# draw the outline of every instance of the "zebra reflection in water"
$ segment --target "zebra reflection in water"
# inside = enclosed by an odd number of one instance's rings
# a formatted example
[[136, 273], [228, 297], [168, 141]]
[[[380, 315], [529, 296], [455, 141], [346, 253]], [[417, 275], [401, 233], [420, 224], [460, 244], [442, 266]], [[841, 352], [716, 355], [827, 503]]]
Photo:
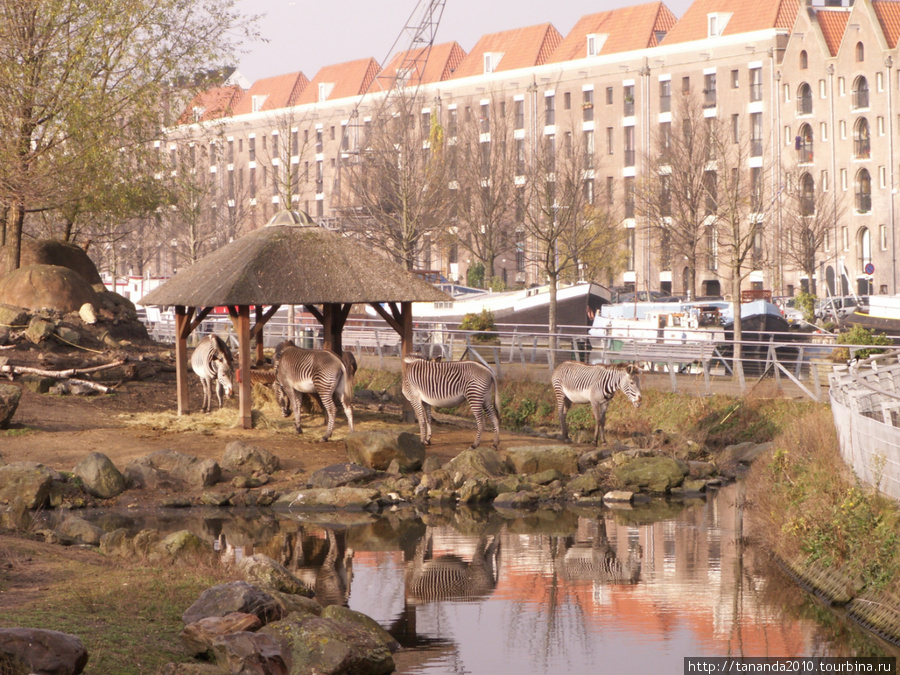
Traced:
[[628, 549], [628, 556], [622, 560], [608, 540], [605, 519], [601, 518], [597, 522], [597, 532], [591, 542], [575, 541], [570, 536], [565, 539], [557, 558], [562, 577], [571, 581], [593, 581], [602, 584], [632, 585], [640, 582], [641, 574], [643, 548], [638, 544]]

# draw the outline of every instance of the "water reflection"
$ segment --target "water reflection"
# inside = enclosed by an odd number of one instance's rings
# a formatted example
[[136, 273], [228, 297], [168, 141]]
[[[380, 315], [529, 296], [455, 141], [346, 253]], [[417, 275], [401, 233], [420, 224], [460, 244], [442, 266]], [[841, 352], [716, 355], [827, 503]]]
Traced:
[[379, 517], [371, 514], [281, 513], [272, 511], [203, 509], [134, 514], [98, 513], [94, 520], [107, 530], [125, 526], [134, 531], [153, 526], [163, 532], [186, 528], [214, 543], [225, 562], [260, 552], [277, 560], [314, 589], [321, 604], [342, 604], [370, 615], [391, 631], [404, 648], [396, 657], [400, 673], [562, 672], [579, 673], [610, 669], [680, 671], [683, 656], [723, 655], [776, 656], [878, 655], [889, 649], [827, 608], [810, 611], [811, 600], [772, 571], [767, 554], [744, 546], [741, 487], [731, 486], [712, 498], [689, 505], [661, 501], [631, 509], [543, 511], [516, 518], [502, 517], [492, 510], [423, 512], [405, 508]]

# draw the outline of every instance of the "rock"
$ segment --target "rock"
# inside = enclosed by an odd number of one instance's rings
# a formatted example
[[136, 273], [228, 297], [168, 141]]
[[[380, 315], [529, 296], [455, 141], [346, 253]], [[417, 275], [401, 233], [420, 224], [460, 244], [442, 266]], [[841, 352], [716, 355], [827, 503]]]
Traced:
[[355, 624], [376, 637], [380, 637], [380, 639], [388, 648], [392, 653], [398, 650], [400, 646], [398, 641], [374, 619], [360, 612], [352, 610], [347, 607], [340, 605], [331, 605], [324, 608], [322, 612], [322, 617], [333, 620], [340, 623]]
[[630, 503], [633, 501], [634, 493], [629, 491], [617, 490], [607, 492], [603, 496], [603, 502]]
[[719, 472], [715, 464], [711, 462], [697, 461], [688, 461], [689, 475], [691, 478], [702, 479], [714, 476]]
[[61, 497], [59, 489], [54, 480], [55, 474], [48, 468], [36, 462], [14, 462], [0, 467], [0, 502], [11, 504], [21, 500], [28, 509], [36, 509], [49, 506], [54, 507], [61, 503]]
[[58, 338], [67, 343], [73, 345], [78, 345], [81, 339], [81, 335], [76, 331], [66, 326], [58, 326], [56, 329], [56, 333]]
[[46, 673], [56, 675], [75, 675], [82, 672], [88, 660], [88, 654], [82, 642], [78, 637], [57, 631], [31, 628], [0, 628], [0, 654], [8, 654], [28, 665], [30, 673]]
[[402, 472], [416, 471], [421, 468], [425, 458], [425, 446], [420, 440], [417, 434], [406, 432], [370, 431], [372, 432], [353, 432], [347, 435], [345, 442], [348, 457], [350, 461], [375, 470], [386, 470], [393, 460], [397, 461]]
[[445, 465], [444, 469], [451, 475], [460, 475], [463, 480], [459, 481], [460, 485], [467, 478], [489, 478], [494, 479], [499, 478], [507, 473], [504, 463], [497, 452], [492, 449], [478, 447], [474, 449], [466, 449]]
[[101, 539], [105, 533], [102, 529], [83, 519], [75, 516], [70, 515], [63, 520], [56, 528], [57, 532], [65, 537], [90, 546], [99, 546]]
[[233, 612], [221, 617], [206, 617], [196, 622], [186, 625], [180, 635], [181, 642], [191, 655], [203, 654], [211, 650], [213, 640], [219, 636], [242, 631], [255, 631], [263, 625], [259, 618], [253, 614], [237, 612]]
[[38, 344], [50, 338], [55, 332], [56, 328], [54, 323], [38, 316], [34, 316], [30, 321], [24, 333], [25, 337], [34, 344]]
[[0, 325], [21, 329], [26, 327], [32, 315], [23, 308], [6, 304], [0, 304]]
[[350, 673], [357, 675], [373, 675], [388, 674], [395, 670], [390, 648], [385, 642], [383, 631], [374, 631], [354, 620], [347, 620], [336, 612], [336, 618], [291, 615], [283, 620], [272, 623], [261, 629], [259, 633], [276, 638], [292, 665], [291, 672], [327, 674]]
[[231, 671], [217, 665], [198, 662], [193, 663], [169, 663], [163, 666], [159, 671], [159, 675], [231, 675]]
[[497, 494], [497, 490], [493, 482], [482, 478], [471, 478], [466, 480], [459, 489], [459, 501], [466, 504], [471, 503], [487, 502], [493, 499]]
[[161, 538], [160, 533], [156, 530], [151, 528], [142, 530], [135, 535], [132, 541], [133, 548], [136, 554], [144, 556], [149, 556], [155, 549]]
[[99, 542], [100, 551], [106, 555], [113, 557], [127, 558], [132, 558], [135, 553], [135, 549], [133, 541], [129, 536], [127, 528], [120, 528], [103, 534]]
[[245, 577], [247, 581], [266, 591], [275, 591], [309, 597], [313, 597], [314, 591], [306, 586], [303, 582], [293, 575], [282, 565], [273, 559], [263, 554], [256, 554], [242, 558], [237, 567]]
[[[22, 239], [20, 250], [20, 266], [41, 265], [48, 265], [64, 267], [76, 273], [89, 285], [99, 284], [102, 288], [102, 279], [94, 263], [83, 248], [73, 243], [55, 239]], [[4, 249], [0, 247], [0, 277], [12, 269], [4, 266], [8, 263], [4, 254]]]
[[613, 469], [613, 475], [619, 484], [632, 491], [639, 491], [644, 488], [651, 492], [660, 493], [668, 492], [671, 488], [680, 486], [688, 471], [686, 466], [669, 457], [654, 456], [650, 457], [637, 457]]
[[534, 474], [549, 470], [555, 470], [564, 475], [572, 475], [578, 472], [578, 459], [581, 453], [578, 449], [565, 445], [548, 445], [544, 446], [528, 446], [507, 448], [507, 460], [515, 472], [521, 474]]
[[52, 378], [33, 375], [25, 375], [20, 380], [24, 388], [35, 393], [42, 394], [48, 393], [56, 381]]
[[6, 429], [8, 428], [17, 409], [22, 393], [20, 388], [9, 384], [0, 384], [0, 429]]
[[567, 476], [556, 469], [548, 469], [539, 473], [535, 473], [529, 477], [530, 481], [538, 485], [547, 485], [555, 481], [559, 481], [565, 479]]
[[424, 474], [428, 474], [441, 468], [441, 464], [440, 460], [436, 457], [434, 455], [426, 457], [421, 468], [421, 472]]
[[271, 474], [280, 468], [280, 462], [279, 458], [264, 448], [238, 441], [233, 441], [226, 446], [221, 465], [227, 472], [252, 474], [258, 472]]
[[0, 278], [0, 302], [30, 309], [52, 308], [64, 313], [76, 311], [86, 302], [94, 301], [96, 294], [89, 283], [75, 271], [56, 265], [31, 264], [23, 266]]
[[577, 463], [579, 472], [583, 474], [603, 461], [611, 456], [612, 452], [608, 447], [603, 449], [595, 449], [581, 454], [578, 458]]
[[215, 586], [204, 591], [197, 600], [182, 614], [182, 619], [185, 624], [194, 623], [204, 618], [217, 616], [221, 617], [234, 612], [248, 613], [256, 616], [264, 623], [281, 618], [281, 608], [274, 598], [260, 589], [244, 581], [236, 581]]
[[523, 490], [514, 493], [510, 492], [499, 494], [493, 501], [494, 508], [520, 509], [529, 509], [535, 507], [539, 501], [540, 497], [534, 492]]
[[108, 457], [101, 453], [95, 452], [90, 454], [74, 467], [74, 475], [80, 479], [88, 493], [102, 499], [110, 499], [124, 492], [126, 488], [125, 478]]
[[596, 470], [590, 470], [588, 472], [575, 477], [566, 484], [566, 490], [569, 494], [583, 496], [591, 494], [600, 490], [602, 486], [601, 474]]
[[276, 601], [281, 609], [282, 616], [286, 616], [294, 612], [301, 614], [308, 614], [318, 616], [322, 613], [322, 606], [314, 599], [300, 595], [285, 593], [278, 591], [268, 591], [269, 595]]
[[318, 470], [311, 474], [307, 482], [308, 486], [314, 488], [334, 488], [344, 486], [352, 483], [365, 481], [372, 478], [376, 472], [371, 468], [352, 463], [330, 465]]
[[182, 489], [186, 486], [195, 487], [210, 487], [221, 480], [221, 467], [213, 460], [203, 460], [172, 450], [161, 450], [129, 463], [126, 467], [124, 473], [127, 483], [134, 487], [147, 487], [151, 488], [168, 486], [177, 489]]
[[97, 315], [93, 304], [88, 302], [81, 305], [78, 311], [79, 316], [84, 323], [89, 325], [93, 325], [97, 323]]
[[186, 530], [182, 530], [168, 535], [161, 541], [155, 547], [157, 551], [173, 558], [186, 554], [194, 554], [207, 552], [211, 552], [212, 548], [210, 544], [191, 532]]
[[13, 530], [26, 531], [31, 527], [33, 520], [24, 500], [16, 500], [10, 504], [5, 508], [0, 508], [0, 530]]
[[216, 637], [213, 641], [212, 649], [216, 663], [230, 673], [257, 673], [261, 675], [285, 675], [289, 673], [302, 672], [293, 668], [289, 670], [287, 665], [290, 661], [282, 644], [275, 638], [263, 633], [237, 632]]
[[233, 492], [224, 493], [206, 492], [202, 492], [200, 499], [201, 504], [218, 507], [223, 507], [231, 504], [231, 500], [234, 496]]
[[329, 489], [313, 488], [285, 494], [276, 501], [276, 505], [285, 505], [297, 509], [334, 509], [361, 510], [375, 506], [380, 493], [374, 489], [343, 487]]

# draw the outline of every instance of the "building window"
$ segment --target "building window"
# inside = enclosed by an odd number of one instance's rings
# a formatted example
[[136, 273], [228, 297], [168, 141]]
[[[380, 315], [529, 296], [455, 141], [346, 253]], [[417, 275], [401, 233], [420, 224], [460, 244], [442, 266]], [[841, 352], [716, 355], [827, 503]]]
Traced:
[[829, 175], [827, 170], [823, 170], [821, 173], [821, 188], [823, 192], [827, 192], [829, 189]]
[[813, 112], [813, 99], [812, 90], [809, 84], [804, 82], [799, 86], [797, 97], [797, 115], [811, 115]]
[[681, 90], [683, 95], [687, 95], [690, 94], [691, 87], [690, 86], [690, 77], [685, 75], [682, 79], [682, 86]]
[[671, 141], [671, 122], [662, 122], [659, 126], [659, 149], [660, 153], [659, 160], [661, 163], [666, 164], [670, 161]]
[[734, 68], [731, 72], [731, 88], [735, 89], [739, 87], [740, 71]]
[[864, 45], [861, 41], [856, 44], [855, 53], [857, 63], [858, 62], [863, 62], [865, 57], [865, 50]]
[[801, 50], [799, 57], [799, 69], [804, 70], [808, 68], [808, 56], [806, 50]]
[[254, 162], [256, 158], [255, 154], [256, 150], [255, 137], [251, 136], [248, 140], [248, 162]]
[[549, 95], [545, 95], [545, 126], [551, 126], [555, 124], [555, 95], [551, 94]]
[[888, 248], [888, 233], [886, 225], [882, 224], [879, 227], [880, 243], [880, 247], [882, 251], [886, 251]]
[[740, 124], [739, 122], [740, 118], [739, 114], [732, 114], [731, 119], [732, 142], [736, 144], [740, 142]]
[[856, 179], [855, 204], [856, 212], [862, 214], [871, 212], [871, 178], [869, 172], [865, 169], [861, 169], [857, 172]]
[[883, 73], [879, 71], [880, 72], [876, 72], [876, 87], [877, 91], [882, 92], [884, 91], [884, 80]]
[[823, 99], [827, 98], [827, 85], [825, 79], [819, 80], [820, 98]]
[[847, 191], [848, 187], [848, 177], [847, 170], [844, 168], [840, 169], [840, 173], [841, 187], [842, 191]]
[[565, 92], [564, 95], [564, 109], [566, 110], [570, 110], [571, 108], [571, 93], [569, 92]]
[[594, 168], [594, 132], [591, 130], [583, 131], [584, 135], [584, 167], [586, 170], [590, 170]]
[[624, 166], [629, 167], [635, 166], [635, 127], [631, 126], [624, 127]]
[[865, 117], [861, 117], [857, 121], [854, 127], [854, 159], [869, 159], [871, 155], [871, 146], [869, 125]]
[[626, 271], [633, 272], [635, 271], [635, 260], [636, 256], [635, 245], [635, 228], [628, 228], [626, 234], [625, 240], [626, 254]]
[[811, 126], [808, 124], [803, 124], [798, 131], [798, 135], [796, 141], [796, 148], [798, 151], [798, 162], [802, 164], [813, 163], [813, 135]]
[[854, 81], [852, 95], [852, 107], [856, 109], [869, 108], [869, 92], [867, 80], [864, 76], [859, 76]]
[[613, 87], [607, 87], [606, 90], [606, 104], [608, 105], [612, 105], [613, 103]]
[[606, 131], [607, 151], [608, 156], [614, 154], [614, 127], [607, 127]]
[[750, 85], [750, 102], [762, 101], [762, 69], [759, 67], [749, 69]]
[[801, 176], [800, 183], [800, 198], [799, 202], [800, 212], [800, 216], [809, 217], [815, 215], [815, 189], [814, 180], [809, 173], [805, 173]]
[[514, 100], [514, 128], [518, 130], [520, 129], [524, 129], [524, 116], [525, 118], [524, 109], [525, 109], [524, 100]]
[[635, 218], [635, 181], [634, 177], [625, 177], [624, 180], [625, 214], [625, 218]]
[[659, 81], [659, 107], [661, 113], [670, 112], [671, 110], [671, 81], [667, 79]]
[[703, 91], [704, 95], [704, 107], [710, 108], [716, 106], [716, 73], [708, 73], [704, 75], [704, 87]]
[[623, 111], [623, 115], [627, 117], [634, 116], [634, 109], [635, 105], [634, 98], [634, 85], [628, 85], [623, 87], [623, 100], [624, 104]]
[[841, 119], [839, 123], [840, 139], [845, 140], [847, 136], [846, 133], [846, 121]]
[[583, 90], [583, 99], [582, 103], [583, 115], [583, 122], [591, 121], [594, 119], [593, 108], [593, 89]]
[[751, 157], [761, 157], [763, 153], [763, 130], [762, 113], [750, 113], [751, 135], [750, 139], [751, 143]]
[[520, 176], [525, 174], [525, 139], [516, 139], [516, 175]]
[[828, 140], [827, 129], [827, 123], [823, 122], [820, 125], [820, 139], [824, 142]]
[[486, 103], [482, 103], [480, 106], [481, 115], [480, 113], [480, 130], [482, 134], [490, 133], [490, 105]]

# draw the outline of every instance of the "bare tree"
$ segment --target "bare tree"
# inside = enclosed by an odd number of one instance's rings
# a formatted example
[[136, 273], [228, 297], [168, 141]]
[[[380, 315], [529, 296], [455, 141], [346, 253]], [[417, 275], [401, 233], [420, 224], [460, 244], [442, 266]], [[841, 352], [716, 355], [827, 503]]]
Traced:
[[374, 115], [356, 157], [345, 164], [342, 173], [342, 190], [348, 190], [340, 209], [345, 229], [355, 232], [372, 246], [410, 270], [416, 266], [426, 242], [436, 240], [446, 227], [446, 214], [450, 202], [445, 143], [442, 128], [433, 112], [424, 120], [420, 111], [428, 106], [417, 96], [401, 91]]
[[[266, 147], [259, 152], [260, 158], [268, 167], [271, 177], [271, 193], [283, 209], [293, 209], [299, 203], [315, 196], [314, 184], [309, 181], [302, 158], [311, 155], [315, 143], [310, 135], [303, 132], [315, 127], [316, 111], [301, 114], [296, 107], [288, 107], [275, 112], [272, 121], [272, 133]], [[345, 154], [348, 150], [348, 136], [345, 128], [342, 142], [341, 153]]]
[[709, 220], [715, 199], [715, 180], [710, 161], [712, 148], [717, 144], [709, 135], [716, 131], [703, 115], [703, 109], [698, 99], [690, 94], [681, 98], [671, 121], [661, 122], [653, 135], [650, 169], [635, 187], [635, 212], [646, 219], [653, 232], [651, 240], [655, 242], [660, 262], [664, 269], [672, 269], [675, 262], [684, 261], [688, 276], [684, 285], [692, 297], [696, 296], [697, 270], [705, 252]]
[[[194, 74], [229, 59], [238, 41], [252, 33], [256, 22], [233, 11], [234, 0], [213, 0], [212, 4], [177, 0], [138, 1], [130, 3], [85, 3], [72, 0], [1, 0], [0, 5], [0, 202], [12, 211], [8, 224], [0, 233], [0, 242], [9, 246], [10, 266], [18, 267], [26, 216], [71, 204], [73, 192], [58, 189], [61, 184], [83, 189], [94, 175], [109, 176], [119, 165], [127, 169], [119, 178], [127, 183], [141, 163], [121, 162], [123, 152], [136, 152], [160, 135], [167, 103], [177, 105], [178, 89], [195, 84]], [[119, 183], [115, 180], [104, 180], [102, 188]]]
[[576, 124], [556, 126], [562, 133], [558, 144], [556, 135], [545, 135], [533, 148], [526, 162], [524, 192], [524, 229], [529, 241], [529, 257], [548, 279], [550, 296], [549, 313], [550, 353], [551, 365], [555, 364], [557, 321], [557, 290], [559, 280], [567, 275], [578, 275], [580, 264], [596, 253], [599, 242], [615, 237], [614, 231], [618, 228], [617, 220], [605, 204], [592, 200], [589, 166], [593, 166], [592, 144], [586, 143], [583, 136], [575, 137]]
[[512, 248], [515, 234], [515, 179], [517, 167], [517, 140], [513, 134], [514, 121], [501, 95], [495, 95], [477, 109], [477, 114], [462, 120], [458, 136], [448, 139], [449, 175], [456, 199], [455, 216], [460, 227], [457, 233], [459, 243], [472, 252], [473, 256], [484, 266], [486, 285], [490, 285], [496, 274], [495, 263], [498, 256]]
[[798, 165], [787, 171], [783, 181], [786, 187], [782, 205], [782, 223], [783, 235], [781, 255], [786, 262], [804, 273], [809, 282], [808, 292], [817, 295], [816, 275], [829, 235], [833, 235], [834, 224], [843, 218], [846, 212], [846, 206], [841, 194], [837, 197], [824, 190], [817, 190], [813, 176], [803, 167]]

